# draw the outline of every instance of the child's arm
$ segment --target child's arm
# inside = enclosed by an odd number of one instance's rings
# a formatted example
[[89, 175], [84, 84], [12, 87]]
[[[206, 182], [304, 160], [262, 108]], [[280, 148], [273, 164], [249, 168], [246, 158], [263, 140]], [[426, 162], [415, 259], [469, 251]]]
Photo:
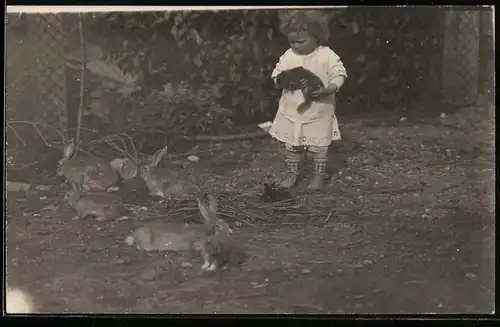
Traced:
[[347, 76], [346, 70], [339, 56], [334, 52], [330, 49], [328, 56], [328, 70], [327, 74], [329, 83], [330, 84], [326, 87], [333, 93], [337, 92], [344, 83]]
[[289, 51], [286, 51], [280, 58], [273, 71], [271, 75], [271, 77], [273, 80], [277, 88], [283, 88], [284, 84], [283, 77], [284, 77], [282, 73], [286, 71], [287, 69], [287, 65], [286, 63]]
[[333, 78], [329, 81], [329, 85], [326, 87], [324, 89], [325, 94], [332, 94], [337, 92], [344, 83], [346, 78], [345, 76], [341, 75], [340, 75]]
[[327, 60], [328, 66], [327, 77], [328, 75], [328, 85], [313, 92], [312, 91], [313, 98], [319, 98], [333, 94], [337, 92], [344, 83], [347, 76], [346, 70], [339, 56], [329, 49]]

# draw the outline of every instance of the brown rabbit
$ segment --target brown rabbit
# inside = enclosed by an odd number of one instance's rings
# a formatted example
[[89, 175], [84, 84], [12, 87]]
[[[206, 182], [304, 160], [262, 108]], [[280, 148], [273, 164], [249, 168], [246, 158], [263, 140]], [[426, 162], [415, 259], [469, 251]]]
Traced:
[[167, 151], [167, 147], [164, 147], [156, 152], [153, 156], [152, 160], [146, 164], [141, 166], [139, 174], [142, 180], [146, 183], [150, 195], [157, 196], [168, 199], [179, 199], [183, 198], [193, 190], [195, 185], [191, 180], [186, 180], [186, 174], [181, 174], [179, 170], [158, 167], [159, 164], [166, 155]]
[[149, 251], [172, 251], [176, 252], [193, 251], [200, 253], [204, 262], [201, 269], [207, 271], [214, 271], [219, 265], [217, 258], [218, 244], [232, 233], [232, 231], [228, 224], [217, 216], [217, 201], [212, 195], [208, 195], [209, 203], [205, 203], [199, 196], [198, 201], [198, 206], [201, 214], [204, 220], [204, 224], [190, 224], [156, 223], [145, 225], [126, 237], [125, 241], [129, 245], [135, 244], [138, 249]]
[[97, 221], [108, 220], [122, 216], [126, 211], [122, 199], [115, 194], [106, 192], [95, 192], [81, 193], [81, 187], [76, 184], [72, 184], [72, 189], [66, 193], [65, 198], [73, 209], [77, 210], [77, 218], [84, 218], [88, 216], [95, 216]]
[[84, 191], [105, 191], [115, 186], [118, 180], [118, 174], [113, 170], [108, 162], [103, 159], [94, 156], [88, 155], [75, 154], [75, 146], [73, 140], [65, 146], [63, 157], [59, 162], [57, 173], [64, 176], [70, 184], [76, 184], [80, 185]]

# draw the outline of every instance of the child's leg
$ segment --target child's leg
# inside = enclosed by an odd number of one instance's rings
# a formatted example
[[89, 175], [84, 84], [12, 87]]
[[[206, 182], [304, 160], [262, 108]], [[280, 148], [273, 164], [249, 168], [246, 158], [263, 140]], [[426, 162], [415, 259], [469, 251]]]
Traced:
[[285, 188], [289, 188], [293, 187], [297, 183], [300, 170], [300, 165], [303, 154], [302, 153], [303, 147], [295, 147], [285, 143], [285, 154], [286, 172], [285, 177], [281, 183], [281, 187]]
[[310, 183], [309, 188], [311, 190], [318, 190], [324, 187], [325, 181], [328, 177], [326, 171], [326, 167], [328, 160], [328, 146], [321, 147], [315, 146], [310, 146], [307, 151], [312, 155], [313, 167], [313, 177]]

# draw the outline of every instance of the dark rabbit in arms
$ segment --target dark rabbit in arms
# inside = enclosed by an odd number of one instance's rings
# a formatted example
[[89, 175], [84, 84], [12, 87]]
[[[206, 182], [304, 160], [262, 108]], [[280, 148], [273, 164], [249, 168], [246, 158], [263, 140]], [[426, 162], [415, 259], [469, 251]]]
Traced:
[[299, 113], [302, 113], [309, 109], [311, 102], [314, 100], [312, 96], [312, 92], [325, 85], [319, 77], [309, 70], [301, 66], [281, 72], [277, 77], [277, 81], [279, 86], [288, 90], [293, 91], [300, 89], [300, 79], [307, 79], [307, 86], [301, 89], [302, 92], [305, 99], [303, 103], [299, 105], [297, 109]]

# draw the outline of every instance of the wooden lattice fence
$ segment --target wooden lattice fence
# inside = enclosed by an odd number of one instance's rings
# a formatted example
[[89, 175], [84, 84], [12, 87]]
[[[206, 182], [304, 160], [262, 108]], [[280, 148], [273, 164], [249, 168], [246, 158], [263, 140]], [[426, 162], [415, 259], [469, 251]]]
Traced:
[[470, 104], [475, 102], [478, 94], [479, 52], [479, 12], [467, 11], [451, 11], [446, 13], [445, 28], [446, 30], [444, 42], [443, 57], [443, 78], [442, 91], [444, 102], [452, 104]]
[[48, 143], [60, 141], [65, 132], [67, 123], [66, 106], [67, 93], [66, 88], [66, 68], [65, 49], [66, 38], [63, 30], [61, 14], [9, 14], [7, 26], [7, 92], [6, 111], [9, 124], [17, 130], [23, 129], [20, 125], [30, 125], [29, 129]]

